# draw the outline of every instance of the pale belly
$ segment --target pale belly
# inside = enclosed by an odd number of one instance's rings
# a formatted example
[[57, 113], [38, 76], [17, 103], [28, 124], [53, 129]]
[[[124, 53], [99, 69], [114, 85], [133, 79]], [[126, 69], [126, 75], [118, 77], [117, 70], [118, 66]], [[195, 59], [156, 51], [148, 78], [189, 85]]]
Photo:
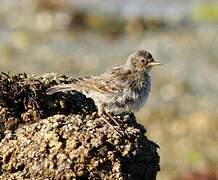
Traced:
[[144, 90], [139, 93], [133, 92], [124, 92], [117, 95], [109, 96], [111, 95], [105, 95], [99, 94], [98, 96], [94, 96], [93, 98], [98, 109], [99, 108], [104, 104], [105, 105], [104, 107], [107, 112], [110, 112], [114, 114], [119, 114], [127, 112], [134, 112], [139, 110], [145, 103], [149, 94], [149, 91]]

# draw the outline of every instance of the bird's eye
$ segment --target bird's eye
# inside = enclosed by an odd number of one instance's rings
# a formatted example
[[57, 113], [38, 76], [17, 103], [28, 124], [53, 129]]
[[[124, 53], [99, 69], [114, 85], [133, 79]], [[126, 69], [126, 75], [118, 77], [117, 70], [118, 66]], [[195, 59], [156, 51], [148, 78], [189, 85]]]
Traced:
[[141, 62], [144, 63], [145, 61], [145, 59], [141, 59]]

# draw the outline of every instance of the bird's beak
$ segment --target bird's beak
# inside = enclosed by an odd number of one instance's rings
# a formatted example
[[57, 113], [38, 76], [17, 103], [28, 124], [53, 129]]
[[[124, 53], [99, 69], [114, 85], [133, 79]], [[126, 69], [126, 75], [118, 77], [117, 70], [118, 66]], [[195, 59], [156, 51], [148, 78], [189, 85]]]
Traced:
[[157, 61], [152, 61], [154, 62], [151, 62], [147, 65], [150, 67], [162, 65], [161, 63]]

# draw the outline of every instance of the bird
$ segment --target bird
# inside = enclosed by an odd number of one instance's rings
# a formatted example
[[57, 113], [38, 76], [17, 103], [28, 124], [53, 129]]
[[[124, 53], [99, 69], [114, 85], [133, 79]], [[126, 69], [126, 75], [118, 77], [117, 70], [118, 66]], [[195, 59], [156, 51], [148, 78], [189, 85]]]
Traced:
[[[95, 75], [87, 77], [75, 79], [74, 83], [68, 84], [62, 84], [56, 85], [47, 89], [46, 94], [49, 95], [59, 92], [65, 92], [74, 90], [80, 92], [88, 97], [93, 99], [98, 111], [99, 116], [103, 117], [107, 116], [119, 127], [119, 123], [111, 116], [114, 115], [118, 115], [123, 113], [134, 112], [138, 111], [145, 103], [149, 95], [151, 88], [151, 77], [149, 74], [150, 70], [155, 66], [162, 65], [159, 61], [154, 60], [150, 52], [146, 50], [139, 50], [132, 54], [129, 55], [125, 63], [121, 65], [114, 67], [110, 70], [100, 75]], [[114, 126], [110, 123], [104, 118], [105, 123], [106, 121], [114, 130]]]

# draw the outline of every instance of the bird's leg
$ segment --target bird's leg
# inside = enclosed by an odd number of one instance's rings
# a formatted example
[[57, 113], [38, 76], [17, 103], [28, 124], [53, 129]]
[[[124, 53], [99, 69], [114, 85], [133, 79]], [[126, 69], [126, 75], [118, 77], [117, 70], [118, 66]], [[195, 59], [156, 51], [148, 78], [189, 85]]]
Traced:
[[[100, 117], [102, 117], [103, 120], [114, 130], [117, 134], [121, 136], [121, 132], [120, 134], [113, 125], [108, 121], [106, 117], [110, 117], [109, 118], [113, 120], [114, 118], [110, 115], [108, 116], [108, 113], [105, 112], [104, 107], [101, 107], [101, 109], [99, 109], [99, 113], [98, 113]], [[118, 124], [118, 127], [119, 125], [116, 121], [116, 124]]]
[[104, 110], [104, 114], [110, 118], [118, 127], [120, 127], [119, 123], [115, 120], [111, 114], [105, 111]]
[[121, 136], [121, 132], [120, 134], [113, 125], [109, 122], [108, 121], [104, 116], [101, 116], [105, 123], [106, 122], [116, 133], [120, 136]]

